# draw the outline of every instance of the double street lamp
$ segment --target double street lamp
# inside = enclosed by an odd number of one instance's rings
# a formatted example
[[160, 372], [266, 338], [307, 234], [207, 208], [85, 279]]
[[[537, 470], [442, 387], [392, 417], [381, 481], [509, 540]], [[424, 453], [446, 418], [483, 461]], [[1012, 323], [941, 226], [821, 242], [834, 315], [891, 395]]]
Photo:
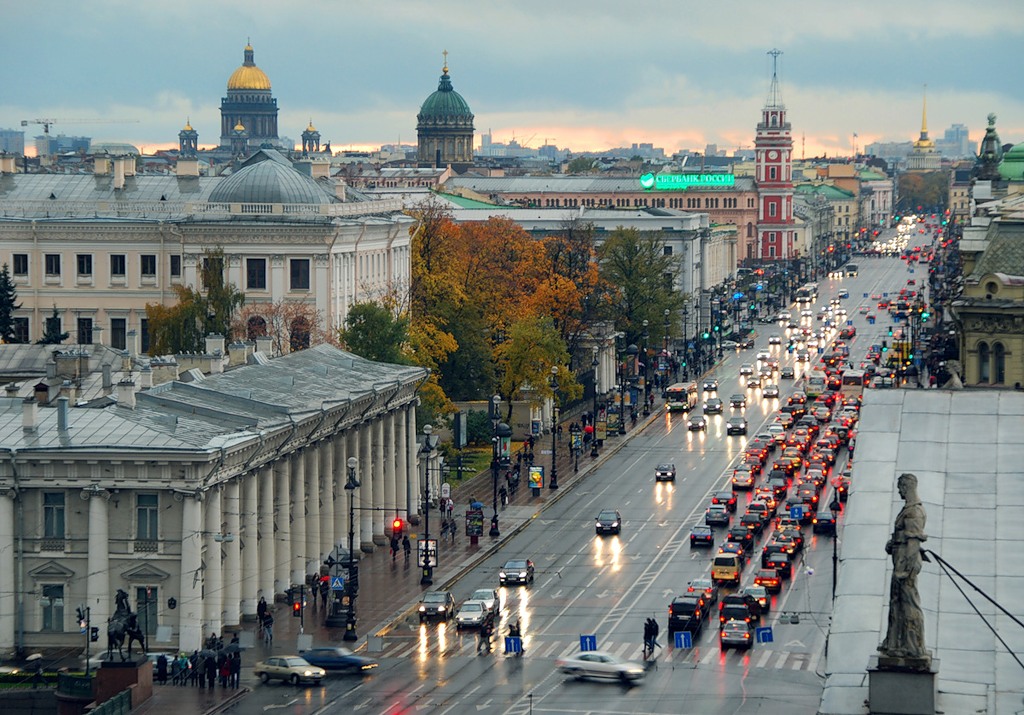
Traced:
[[557, 455], [558, 401], [557, 394], [559, 389], [559, 385], [557, 381], [558, 367], [552, 365], [551, 372], [552, 406], [552, 422], [551, 426], [552, 440], [552, 466], [549, 484], [549, 489], [553, 490], [558, 489], [557, 476]]
[[832, 578], [832, 601], [834, 605], [837, 586], [837, 567], [838, 557], [837, 553], [838, 531], [838, 514], [841, 508], [837, 492], [833, 497], [829, 507], [833, 520], [833, 529]]
[[591, 422], [591, 426], [593, 429], [591, 441], [591, 457], [597, 457], [599, 453], [598, 450], [597, 425], [598, 407], [598, 395], [599, 389], [598, 372], [599, 364], [598, 355], [599, 349], [596, 345], [593, 349], [592, 367], [594, 376], [594, 389], [593, 408]]
[[430, 492], [429, 469], [429, 459], [439, 440], [439, 436], [433, 435], [433, 426], [428, 424], [423, 427], [424, 440], [421, 452], [424, 462], [424, 539], [420, 551], [422, 573], [420, 581], [421, 585], [431, 585], [434, 562], [429, 531]]
[[358, 459], [354, 456], [347, 459], [348, 474], [346, 484], [344, 488], [349, 494], [349, 517], [348, 552], [346, 563], [348, 574], [348, 582], [346, 586], [348, 595], [348, 603], [343, 640], [348, 641], [357, 641], [355, 603], [358, 591], [358, 567], [354, 555], [354, 490], [362, 486], [356, 477]]
[[495, 538], [500, 536], [498, 510], [498, 485], [500, 469], [508, 464], [504, 461], [506, 456], [504, 448], [505, 440], [511, 437], [512, 431], [508, 425], [500, 421], [500, 412], [501, 396], [496, 394], [491, 398], [492, 442], [492, 460], [491, 464], [493, 493], [493, 514], [488, 535]]

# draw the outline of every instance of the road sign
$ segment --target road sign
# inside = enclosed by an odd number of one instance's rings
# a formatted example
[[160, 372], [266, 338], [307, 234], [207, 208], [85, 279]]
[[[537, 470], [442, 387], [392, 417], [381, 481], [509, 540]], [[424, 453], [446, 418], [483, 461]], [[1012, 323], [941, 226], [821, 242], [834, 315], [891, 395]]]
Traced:
[[548, 449], [544, 449], [540, 450], [540, 455], [549, 455], [553, 453], [552, 450]]
[[446, 482], [441, 484], [441, 498], [446, 499], [450, 498], [451, 494], [451, 484]]
[[853, 321], [848, 319], [846, 323], [847, 326], [853, 326]]
[[597, 650], [597, 642], [596, 635], [584, 635], [580, 634], [580, 647], [581, 651], [592, 651]]
[[867, 293], [863, 293], [863, 298], [868, 298], [869, 296], [869, 294]]
[[508, 654], [517, 654], [522, 652], [522, 642], [520, 637], [515, 637], [505, 636], [505, 652]]
[[688, 631], [678, 631], [674, 633], [675, 641], [674, 646], [678, 649], [688, 649], [692, 648], [692, 634]]
[[757, 627], [755, 630], [755, 638], [757, 643], [773, 643], [773, 631], [771, 626], [766, 626], [764, 627]]
[[824, 353], [824, 347], [820, 346], [817, 349], [817, 354], [819, 354], [819, 355]]
[[330, 589], [333, 591], [340, 591], [344, 590], [344, 578], [341, 576], [331, 576], [330, 579]]
[[791, 519], [801, 520], [803, 517], [803, 506], [791, 506], [789, 510], [789, 514]]

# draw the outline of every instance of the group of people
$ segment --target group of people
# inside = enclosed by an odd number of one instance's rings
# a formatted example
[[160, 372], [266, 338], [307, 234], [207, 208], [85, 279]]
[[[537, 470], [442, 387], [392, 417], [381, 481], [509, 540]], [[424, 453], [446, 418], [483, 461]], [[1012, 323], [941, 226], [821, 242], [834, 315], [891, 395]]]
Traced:
[[644, 639], [643, 656], [645, 659], [653, 655], [655, 647], [661, 648], [662, 647], [657, 640], [660, 629], [656, 619], [648, 617], [645, 622], [644, 631]]
[[408, 535], [404, 535], [400, 540], [397, 535], [393, 535], [390, 543], [392, 559], [393, 563], [396, 559], [400, 548], [404, 553], [405, 560], [408, 564], [412, 549], [410, 540]]
[[241, 658], [237, 633], [231, 640], [232, 648], [225, 648], [223, 640], [214, 633], [207, 640], [203, 651], [194, 651], [190, 656], [182, 652], [176, 657], [159, 656], [156, 663], [156, 683], [166, 684], [169, 676], [172, 684], [214, 688], [218, 680], [221, 687], [236, 689], [240, 686]]

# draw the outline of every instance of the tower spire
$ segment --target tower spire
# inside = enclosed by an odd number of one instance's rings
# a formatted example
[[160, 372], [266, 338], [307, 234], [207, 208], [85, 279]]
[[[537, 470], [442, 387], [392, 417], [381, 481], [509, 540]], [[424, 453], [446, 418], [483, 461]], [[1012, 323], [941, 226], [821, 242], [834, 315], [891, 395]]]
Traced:
[[783, 52], [774, 48], [766, 53], [772, 57], [772, 77], [766, 107], [775, 107], [782, 108], [783, 106], [777, 73], [777, 62], [778, 58]]
[[443, 50], [442, 55], [443, 53], [443, 74], [447, 74], [448, 72], [447, 58], [448, 52], [447, 50]]
[[927, 121], [927, 86], [925, 83], [923, 91], [923, 98], [922, 121], [920, 138], [924, 140], [928, 138]]

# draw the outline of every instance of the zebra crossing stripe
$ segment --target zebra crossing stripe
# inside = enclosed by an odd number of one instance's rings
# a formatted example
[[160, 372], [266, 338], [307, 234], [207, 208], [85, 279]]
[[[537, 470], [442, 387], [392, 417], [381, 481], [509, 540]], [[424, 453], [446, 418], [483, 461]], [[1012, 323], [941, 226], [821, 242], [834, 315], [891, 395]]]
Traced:
[[761, 668], [765, 667], [769, 659], [772, 657], [773, 651], [765, 650], [762, 654], [755, 666], [757, 668]]

